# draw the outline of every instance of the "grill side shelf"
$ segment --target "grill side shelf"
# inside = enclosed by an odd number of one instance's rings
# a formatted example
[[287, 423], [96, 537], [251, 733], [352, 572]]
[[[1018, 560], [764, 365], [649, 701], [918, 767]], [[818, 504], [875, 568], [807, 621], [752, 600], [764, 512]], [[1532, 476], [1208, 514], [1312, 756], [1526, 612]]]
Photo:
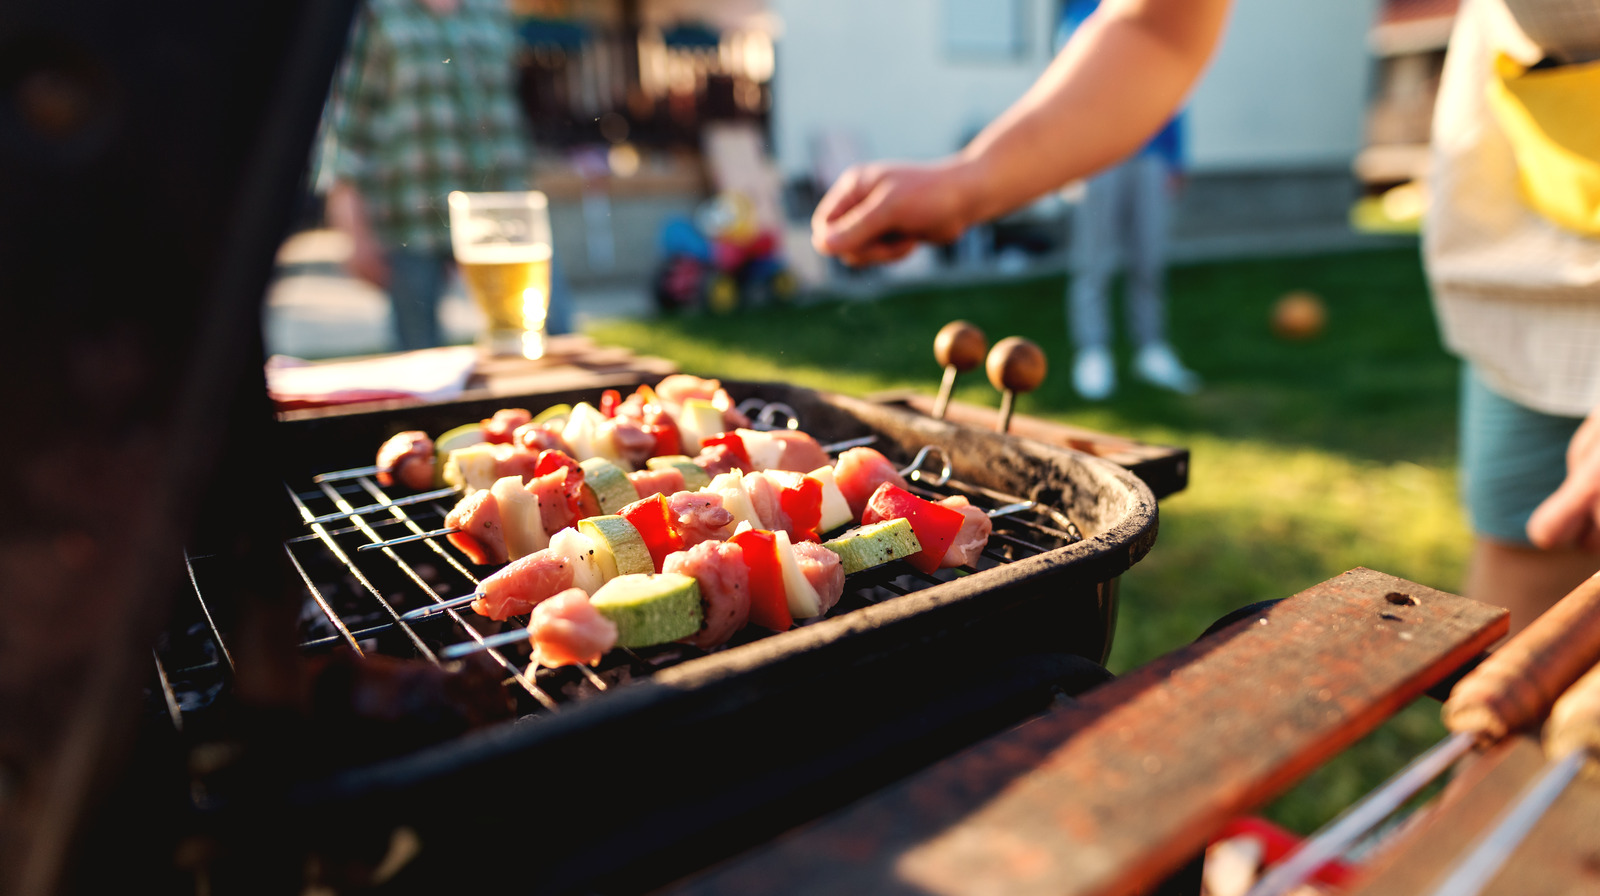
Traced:
[[796, 891], [842, 894], [900, 892], [921, 882], [941, 892], [1002, 892], [1018, 894], [1130, 894], [1146, 892], [1199, 852], [1227, 821], [1268, 801], [1503, 635], [1505, 611], [1367, 569], [1355, 569], [1089, 692], [1079, 704], [1058, 708], [921, 772], [820, 823], [791, 834], [664, 892], [679, 896], [745, 892], [758, 881], [783, 880]]

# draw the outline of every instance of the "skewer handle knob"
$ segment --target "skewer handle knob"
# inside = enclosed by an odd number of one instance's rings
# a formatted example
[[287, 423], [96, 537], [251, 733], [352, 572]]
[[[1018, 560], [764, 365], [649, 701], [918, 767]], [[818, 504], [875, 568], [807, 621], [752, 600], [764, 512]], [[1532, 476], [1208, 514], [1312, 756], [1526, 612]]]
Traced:
[[1013, 335], [998, 342], [987, 356], [986, 371], [991, 384], [1002, 391], [1002, 404], [998, 431], [1008, 431], [1016, 394], [1034, 390], [1042, 383], [1047, 371], [1047, 363], [1043, 352], [1035, 342]]
[[936, 361], [944, 368], [943, 380], [932, 413], [934, 419], [943, 419], [956, 377], [960, 373], [968, 371], [982, 363], [988, 348], [987, 338], [981, 329], [965, 320], [956, 320], [944, 325], [936, 335], [934, 342], [934, 353]]
[[1442, 710], [1444, 723], [1453, 731], [1478, 733], [1480, 740], [1497, 741], [1514, 731], [1536, 726], [1551, 710], [1556, 699], [1600, 660], [1600, 574], [1585, 581], [1498, 649], [1456, 685]]

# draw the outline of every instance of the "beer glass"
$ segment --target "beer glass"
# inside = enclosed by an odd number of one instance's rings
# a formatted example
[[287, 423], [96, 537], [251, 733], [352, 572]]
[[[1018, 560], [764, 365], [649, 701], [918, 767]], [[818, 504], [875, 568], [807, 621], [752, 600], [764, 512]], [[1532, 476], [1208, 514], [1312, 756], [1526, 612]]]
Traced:
[[550, 300], [552, 251], [547, 196], [538, 191], [476, 193], [456, 191], [448, 195], [452, 249], [463, 280], [488, 322], [479, 344], [491, 355], [518, 355], [531, 359], [543, 358], [546, 348], [546, 322]]

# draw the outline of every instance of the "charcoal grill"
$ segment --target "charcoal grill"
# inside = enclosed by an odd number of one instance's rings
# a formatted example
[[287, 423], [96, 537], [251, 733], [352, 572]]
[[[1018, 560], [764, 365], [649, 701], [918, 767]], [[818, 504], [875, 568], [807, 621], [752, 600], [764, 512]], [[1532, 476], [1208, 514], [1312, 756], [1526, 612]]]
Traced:
[[[361, 729], [325, 719], [347, 742], [319, 756], [268, 736], [203, 778], [198, 829], [275, 831], [227, 838], [231, 849], [259, 841], [281, 855], [350, 851], [352, 843], [383, 843], [402, 825], [426, 847], [405, 873], [444, 883], [462, 872], [454, 861], [433, 864], [423, 858], [505, 850], [526, 857], [539, 868], [538, 881], [521, 880], [521, 867], [491, 871], [543, 892], [629, 891], [670, 880], [849, 800], [1109, 677], [1103, 668], [1115, 620], [1117, 577], [1149, 550], [1156, 533], [1156, 503], [1147, 486], [1123, 469], [1086, 454], [945, 423], [882, 405], [775, 383], [726, 383], [735, 398], [787, 405], [823, 442], [871, 436], [877, 448], [903, 465], [930, 444], [949, 458], [951, 477], [938, 493], [960, 493], [986, 508], [1031, 499], [1034, 508], [999, 518], [988, 548], [973, 567], [924, 575], [899, 562], [849, 578], [844, 599], [826, 618], [777, 635], [749, 627], [728, 646], [708, 653], [681, 645], [611, 653], [595, 669], [528, 670], [526, 645], [487, 651], [474, 668], [478, 688], [502, 688], [514, 720], [465, 732], [465, 716], [428, 732], [411, 720]], [[438, 539], [363, 552], [360, 545], [437, 527], [452, 501], [444, 500], [302, 527], [284, 541], [284, 555], [303, 586], [296, 636], [300, 653], [314, 658], [359, 653], [436, 666], [439, 648], [500, 627], [464, 610], [404, 623], [399, 613], [469, 591], [483, 573]], [[282, 422], [287, 505], [303, 520], [395, 498], [368, 478], [316, 483], [314, 473], [370, 462], [375, 445], [400, 428], [439, 431], [511, 403], [534, 408], [596, 397], [579, 391], [350, 415], [300, 414]], [[160, 707], [180, 707], [184, 726], [208, 732], [241, 708], [229, 694], [238, 634], [225, 621], [239, 571], [198, 544], [188, 556], [194, 615], [158, 655]], [[299, 829], [305, 839], [286, 848], [283, 828]], [[268, 791], [243, 783], [264, 778], [284, 784]]]

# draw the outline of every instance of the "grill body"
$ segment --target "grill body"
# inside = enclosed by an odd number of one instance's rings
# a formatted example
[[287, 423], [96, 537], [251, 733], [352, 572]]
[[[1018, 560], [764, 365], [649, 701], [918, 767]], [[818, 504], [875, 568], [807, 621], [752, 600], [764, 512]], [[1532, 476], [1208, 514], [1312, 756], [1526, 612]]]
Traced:
[[[1156, 535], [1156, 502], [1146, 485], [1123, 469], [1087, 454], [944, 423], [892, 407], [776, 383], [725, 383], [736, 398], [783, 403], [823, 442], [873, 435], [878, 449], [902, 464], [930, 444], [948, 455], [953, 479], [978, 494], [1034, 499], [1045, 531], [1068, 526], [1083, 536], [1021, 550], [1009, 545], [987, 567], [918, 581], [900, 566], [864, 586], [847, 581], [847, 600], [821, 621], [672, 662], [597, 693], [567, 699], [554, 687], [555, 705], [416, 749], [402, 750], [375, 728], [370, 747], [341, 743], [338, 763], [308, 745], [329, 734], [312, 725], [250, 726], [257, 736], [206, 782], [197, 828], [229, 842], [219, 880], [288, 855], [338, 855], [343, 864], [371, 864], [401, 828], [425, 846], [403, 873], [430, 886], [490, 876], [538, 892], [636, 891], [699, 868], [878, 787], [1110, 677], [1102, 667], [1115, 623], [1117, 577], [1149, 550]], [[436, 432], [511, 405], [531, 408], [597, 398], [593, 394], [558, 392], [511, 401], [434, 405], [366, 414], [311, 414], [281, 423], [285, 477], [306, 482], [315, 472], [369, 462], [376, 445], [396, 430], [417, 428]], [[190, 632], [214, 635], [219, 653], [234, 655], [227, 568], [193, 577], [209, 623]], [[199, 719], [229, 714], [213, 706], [192, 713]], [[851, 601], [851, 590], [871, 591], [875, 599]]]

